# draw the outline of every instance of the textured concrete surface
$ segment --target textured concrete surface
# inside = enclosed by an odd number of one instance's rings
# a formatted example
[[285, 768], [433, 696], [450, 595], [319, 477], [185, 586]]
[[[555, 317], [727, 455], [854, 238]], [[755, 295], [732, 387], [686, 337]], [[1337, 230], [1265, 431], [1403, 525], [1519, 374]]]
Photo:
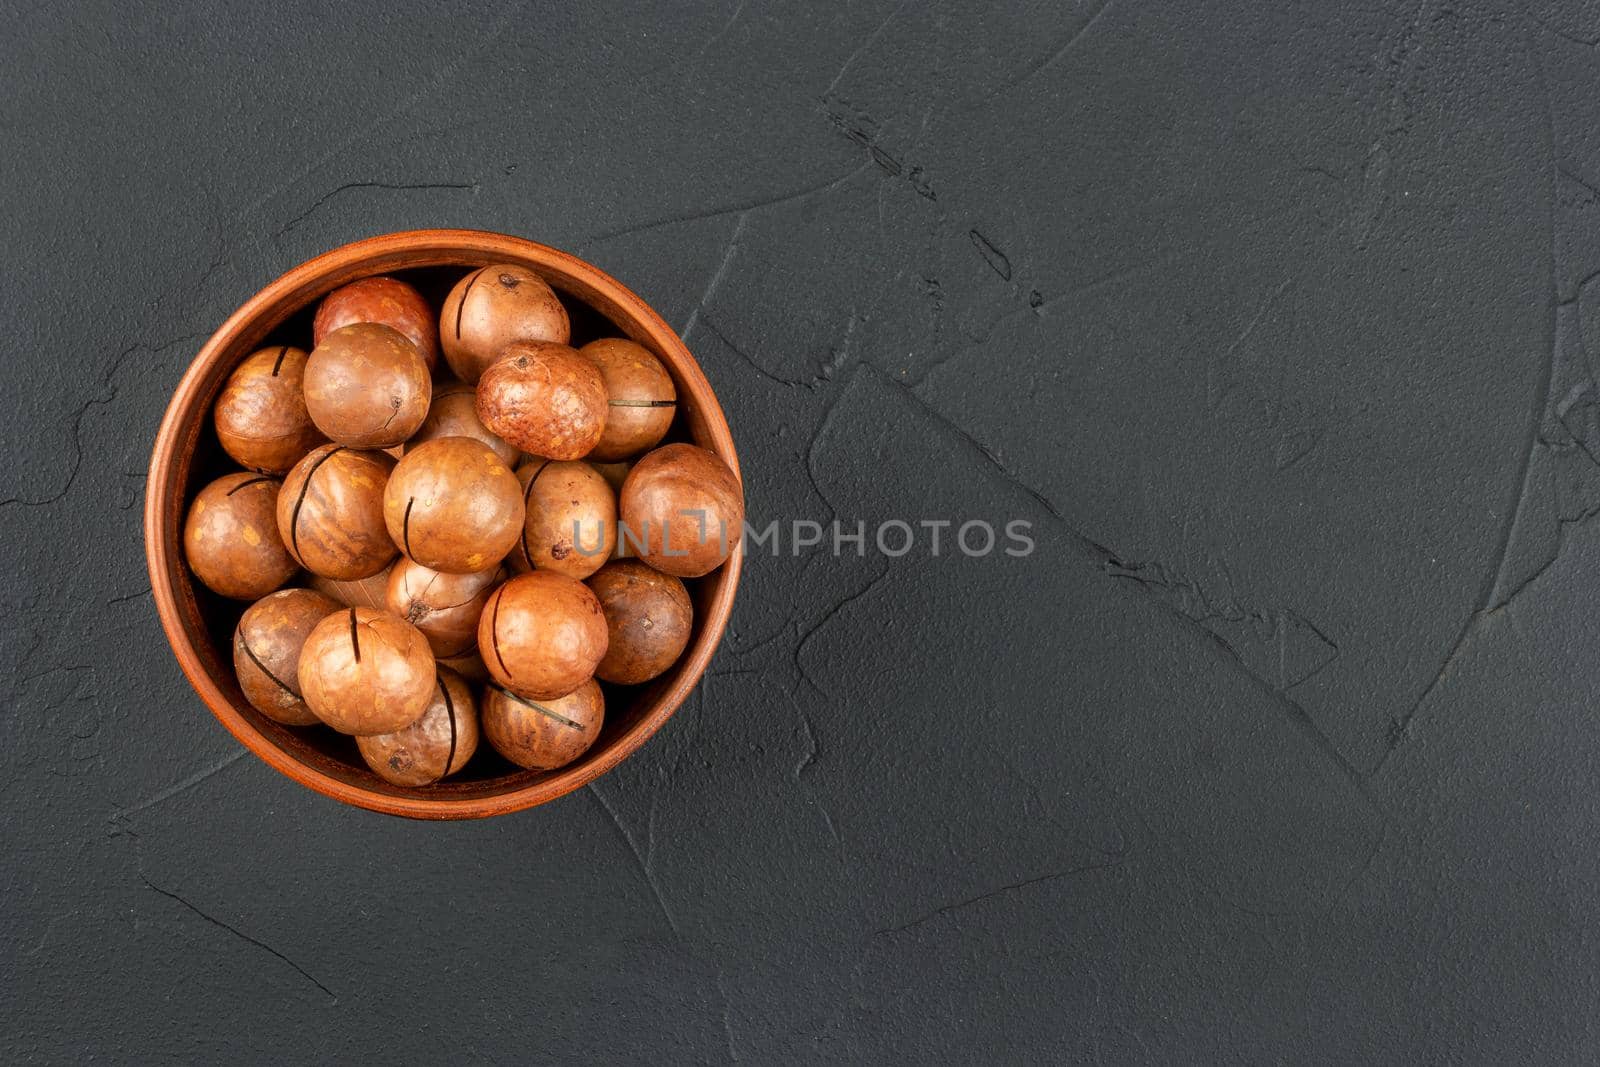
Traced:
[[[1600, 1055], [1597, 665], [1600, 514], [1600, 7], [1551, 1], [774, 4], [696, 4], [279, 6], [221, 16], [216, 5], [0, 5], [0, 310], [9, 370], [0, 400], [5, 839], [0, 1054], [9, 1062], [383, 1058], [388, 1060], [922, 1061], [991, 1055], [1061, 1062], [1594, 1062]], [[201, 339], [258, 285], [312, 254], [369, 233], [436, 225], [503, 229], [577, 251], [616, 273], [682, 328], [729, 409], [756, 519], [1026, 518], [1038, 547], [1027, 559], [805, 554], [751, 559], [733, 626], [709, 679], [656, 741], [597, 785], [537, 811], [475, 825], [419, 825], [339, 808], [246, 758], [193, 697], [163, 643], [144, 578], [138, 517], [148, 447], [168, 394]]]

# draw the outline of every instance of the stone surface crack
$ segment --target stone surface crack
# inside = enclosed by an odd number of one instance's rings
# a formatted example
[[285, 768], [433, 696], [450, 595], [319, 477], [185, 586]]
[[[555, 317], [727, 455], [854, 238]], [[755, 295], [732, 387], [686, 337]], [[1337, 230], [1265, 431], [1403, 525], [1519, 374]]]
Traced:
[[180, 895], [156, 885], [141, 873], [140, 878], [148, 888], [178, 903], [207, 922], [232, 934], [236, 937], [276, 957], [318, 988], [335, 1004], [338, 1000], [337, 995], [319, 980], [283, 953], [262, 941], [207, 913]]
[[907, 931], [949, 914], [983, 903], [994, 898], [1015, 893], [1034, 886], [1078, 875], [1120, 866], [1126, 861], [1120, 858], [1112, 861], [1084, 865], [1046, 874], [1005, 885], [964, 900], [937, 908], [899, 925], [875, 931], [873, 937], [892, 935]]

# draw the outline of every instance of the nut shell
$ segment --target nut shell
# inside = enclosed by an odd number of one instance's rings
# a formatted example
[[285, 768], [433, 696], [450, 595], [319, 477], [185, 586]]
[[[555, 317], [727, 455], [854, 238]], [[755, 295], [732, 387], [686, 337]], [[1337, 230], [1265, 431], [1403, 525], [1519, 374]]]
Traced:
[[232, 599], [255, 600], [283, 585], [295, 572], [298, 566], [283, 542], [275, 518], [281, 483], [273, 477], [237, 471], [217, 479], [201, 489], [191, 504], [184, 524], [184, 552], [191, 568], [206, 588]]
[[380, 610], [386, 610], [386, 591], [393, 568], [392, 564], [371, 577], [350, 581], [340, 581], [326, 578], [312, 573], [307, 581], [311, 588], [336, 601], [343, 607], [365, 607]]
[[268, 718], [290, 726], [314, 725], [320, 721], [302, 699], [298, 678], [298, 662], [307, 637], [321, 619], [340, 610], [338, 602], [310, 589], [284, 589], [260, 599], [243, 613], [233, 635], [233, 660], [240, 687], [249, 703]]
[[550, 700], [531, 700], [495, 686], [487, 687], [482, 713], [481, 731], [493, 748], [512, 763], [529, 770], [550, 770], [569, 764], [589, 749], [599, 735], [604, 719], [604, 697], [598, 684], [591, 679], [567, 696]]
[[741, 484], [726, 464], [716, 454], [693, 445], [677, 443], [660, 447], [640, 459], [626, 477], [620, 496], [621, 537], [633, 554], [661, 572], [681, 577], [699, 577], [720, 566], [737, 547], [743, 532], [744, 506]]
[[341, 733], [361, 736], [392, 733], [414, 723], [432, 702], [436, 678], [435, 662], [425, 638], [415, 627], [392, 615], [370, 609], [350, 608], [322, 619], [311, 632], [302, 649], [298, 673], [303, 699], [322, 721]]
[[500, 358], [508, 345], [518, 341], [547, 341], [565, 344], [570, 341], [570, 321], [565, 307], [541, 275], [519, 264], [492, 264], [463, 277], [449, 292], [440, 314], [440, 335], [445, 359], [458, 378], [475, 385], [485, 370]]
[[386, 609], [417, 627], [427, 639], [436, 657], [442, 660], [476, 651], [476, 633], [479, 619], [491, 593], [506, 578], [503, 568], [465, 574], [452, 574], [433, 570], [402, 557], [391, 570], [385, 596]]
[[519, 450], [485, 428], [476, 414], [476, 390], [471, 386], [458, 382], [436, 383], [428, 415], [419, 429], [409, 440], [404, 448], [408, 451], [427, 441], [455, 436], [477, 439], [486, 445], [509, 467], [514, 468], [522, 456]]
[[409, 449], [390, 475], [383, 496], [383, 512], [389, 535], [408, 558], [429, 568], [459, 574], [495, 568], [515, 546], [524, 524], [524, 507], [518, 479], [485, 443], [467, 437], [446, 437]]
[[303, 379], [308, 357], [304, 350], [288, 345], [263, 349], [246, 358], [231, 374], [218, 397], [213, 412], [214, 427], [224, 451], [240, 465], [253, 470], [281, 475], [289, 470], [303, 455], [326, 440], [312, 421], [304, 398]]
[[604, 462], [595, 462], [591, 460], [587, 460], [592, 467], [602, 475], [615, 492], [620, 493], [621, 487], [633, 465], [630, 461]]
[[529, 700], [548, 700], [569, 694], [591, 676], [606, 651], [608, 639], [605, 619], [599, 601], [589, 589], [577, 581], [552, 572], [538, 570], [512, 579], [494, 591], [478, 623], [478, 650], [495, 683]]
[[633, 341], [619, 338], [605, 338], [585, 344], [578, 352], [595, 364], [601, 372], [608, 398], [608, 408], [602, 437], [586, 457], [593, 461], [610, 461], [626, 459], [655, 447], [669, 431], [676, 413], [676, 391], [671, 377], [658, 359], [647, 349]]
[[415, 344], [431, 374], [440, 362], [437, 323], [428, 301], [412, 286], [393, 277], [377, 276], [350, 283], [329, 294], [320, 304], [313, 323], [313, 344], [319, 346], [328, 334], [345, 326], [362, 322], [383, 324], [395, 329]]
[[478, 716], [470, 687], [461, 676], [446, 668], [439, 668], [431, 701], [421, 716], [411, 725], [392, 733], [356, 737], [356, 744], [365, 762], [377, 774], [394, 785], [419, 786], [432, 784], [462, 769], [475, 753], [479, 739]]
[[596, 669], [596, 676], [605, 681], [625, 685], [641, 684], [661, 675], [675, 663], [687, 645], [693, 628], [693, 604], [682, 581], [632, 559], [610, 562], [587, 582], [601, 603], [608, 627], [608, 651]]
[[322, 577], [347, 582], [366, 578], [383, 570], [399, 552], [384, 527], [383, 489], [396, 462], [384, 453], [356, 450], [332, 444], [314, 450], [301, 460], [285, 479], [283, 491], [278, 498], [277, 526], [285, 545], [302, 566]]
[[431, 381], [425, 361], [414, 343], [392, 327], [376, 323], [355, 323], [329, 332], [309, 355], [303, 383], [307, 408], [318, 429], [334, 442], [361, 449], [382, 449], [399, 445], [415, 433], [425, 419], [431, 400]]
[[608, 410], [605, 383], [597, 366], [563, 343], [520, 342], [506, 348], [504, 357], [485, 370], [478, 384], [476, 408], [479, 419], [485, 427], [515, 447], [538, 456], [561, 460], [576, 460], [588, 454], [602, 438]]
[[617, 512], [615, 492], [600, 473], [583, 461], [555, 461], [538, 459], [522, 465], [515, 473], [524, 487], [525, 520], [516, 546], [508, 558], [516, 570], [546, 569], [581, 581], [597, 571], [610, 557], [616, 541]]
[[453, 670], [472, 684], [479, 685], [489, 682], [490, 677], [474, 643], [473, 647], [467, 652], [455, 656], [438, 658], [438, 665]]

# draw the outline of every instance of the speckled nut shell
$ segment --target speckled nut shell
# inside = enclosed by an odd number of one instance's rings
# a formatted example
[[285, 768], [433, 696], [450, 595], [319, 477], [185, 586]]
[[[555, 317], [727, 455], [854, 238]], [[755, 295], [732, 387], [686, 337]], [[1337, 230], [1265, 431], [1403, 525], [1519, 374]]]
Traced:
[[285, 589], [268, 595], [246, 609], [233, 633], [233, 660], [240, 687], [249, 703], [268, 718], [290, 726], [314, 725], [320, 721], [301, 698], [298, 677], [298, 663], [303, 645], [318, 621], [339, 610], [338, 602], [309, 589]]
[[479, 620], [478, 650], [496, 684], [530, 700], [548, 700], [568, 694], [589, 678], [605, 654], [608, 639], [605, 620], [598, 600], [588, 588], [572, 579], [546, 570], [515, 577], [494, 591]]
[[369, 577], [384, 569], [399, 551], [389, 537], [383, 519], [383, 490], [395, 463], [388, 455], [330, 444], [315, 450], [302, 459], [288, 475], [277, 505], [277, 527], [291, 554], [307, 569], [323, 577], [347, 582]]
[[744, 510], [742, 488], [729, 467], [713, 452], [682, 443], [663, 446], [642, 457], [629, 473], [620, 494], [621, 536], [633, 553], [657, 570], [680, 577], [699, 577], [720, 566], [737, 546], [743, 531]]
[[479, 418], [485, 427], [519, 449], [546, 458], [566, 460], [583, 458], [601, 440], [607, 415], [606, 392], [602, 376], [594, 364], [566, 345], [550, 343], [519, 343], [506, 348], [504, 357], [486, 370], [478, 384], [476, 407]]
[[615, 492], [599, 472], [585, 462], [534, 459], [518, 468], [516, 475], [524, 488], [525, 519], [517, 545], [508, 558], [515, 570], [546, 569], [580, 580], [594, 573], [609, 559], [616, 540], [617, 513]]
[[422, 786], [432, 784], [462, 769], [475, 753], [479, 738], [478, 716], [470, 687], [461, 676], [446, 668], [439, 668], [430, 705], [414, 723], [394, 733], [356, 737], [356, 745], [367, 765], [377, 774], [392, 784], [404, 786]]
[[656, 446], [669, 430], [676, 412], [676, 391], [670, 375], [651, 352], [634, 341], [617, 338], [607, 338], [590, 342], [578, 350], [601, 371], [608, 398], [608, 408], [603, 435], [587, 457], [593, 461], [621, 460], [640, 454]]
[[392, 564], [374, 575], [353, 581], [341, 581], [325, 578], [314, 573], [309, 576], [308, 583], [311, 588], [336, 601], [343, 607], [365, 607], [385, 611], [387, 587], [394, 565]]
[[496, 567], [515, 546], [523, 526], [524, 510], [520, 485], [511, 470], [482, 442], [466, 437], [447, 437], [428, 442], [406, 453], [389, 478], [383, 499], [383, 511], [389, 535], [409, 559], [429, 568], [452, 573], [470, 573]]
[[529, 268], [515, 264], [495, 264], [480, 269], [462, 278], [447, 295], [440, 317], [440, 333], [445, 359], [458, 378], [474, 385], [491, 364], [497, 361], [509, 344], [519, 341], [548, 341], [566, 344], [570, 339], [570, 323], [565, 307], [544, 279]]
[[281, 538], [274, 516], [280, 495], [280, 482], [275, 478], [238, 471], [215, 480], [202, 489], [191, 504], [184, 526], [184, 552], [191, 568], [206, 587], [224, 597], [253, 601], [280, 587], [298, 568]]
[[356, 448], [383, 449], [403, 443], [421, 426], [431, 402], [431, 381], [425, 361], [414, 343], [390, 326], [374, 323], [356, 323], [331, 331], [311, 353], [305, 372], [304, 385], [307, 408], [318, 429], [335, 442]]
[[532, 700], [494, 686], [486, 689], [481, 726], [483, 734], [493, 748], [512, 763], [529, 770], [551, 770], [568, 764], [588, 750], [599, 735], [604, 720], [604, 698], [599, 685], [590, 679], [565, 697], [548, 700]]
[[427, 441], [455, 436], [474, 438], [485, 444], [509, 467], [515, 467], [522, 455], [519, 450], [485, 428], [476, 414], [476, 391], [474, 387], [458, 382], [436, 383], [429, 412], [422, 425], [405, 445], [407, 451]]
[[253, 470], [280, 475], [289, 470], [304, 454], [326, 440], [310, 419], [303, 392], [303, 378], [308, 356], [304, 350], [286, 345], [263, 349], [246, 358], [230, 375], [214, 405], [214, 426], [223, 450], [240, 465]]
[[479, 618], [492, 590], [504, 580], [506, 572], [501, 568], [465, 574], [453, 574], [432, 570], [403, 557], [391, 569], [385, 596], [386, 609], [417, 627], [427, 639], [436, 657], [444, 659], [476, 651], [476, 635]]
[[431, 703], [436, 679], [436, 664], [423, 635], [414, 627], [393, 615], [369, 609], [349, 608], [324, 618], [312, 631], [302, 649], [298, 673], [303, 699], [323, 722], [342, 733], [362, 736], [396, 732], [416, 721]]
[[318, 345], [331, 331], [356, 323], [380, 323], [399, 331], [415, 344], [430, 373], [437, 367], [439, 359], [437, 324], [433, 311], [426, 299], [409, 284], [388, 276], [377, 276], [350, 283], [329, 294], [319, 306], [313, 324], [313, 344]]
[[625, 685], [639, 684], [661, 675], [675, 663], [687, 645], [692, 631], [693, 605], [682, 581], [635, 560], [622, 560], [607, 564], [586, 583], [599, 599], [606, 619], [609, 637], [607, 653], [596, 669], [596, 676], [605, 681]]

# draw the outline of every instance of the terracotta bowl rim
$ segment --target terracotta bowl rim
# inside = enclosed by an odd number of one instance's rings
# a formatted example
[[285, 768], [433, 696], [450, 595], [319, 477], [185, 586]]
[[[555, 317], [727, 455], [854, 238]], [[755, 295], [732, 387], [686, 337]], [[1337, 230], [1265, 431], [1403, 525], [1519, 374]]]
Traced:
[[[158, 429], [151, 455], [144, 512], [146, 558], [156, 610], [180, 667], [208, 709], [248, 750], [291, 780], [344, 803], [387, 814], [426, 819], [480, 818], [522, 810], [556, 799], [591, 782], [637, 751], [673, 714], [703, 677], [727, 627], [742, 567], [742, 552], [736, 551], [721, 569], [701, 580], [713, 584], [701, 623], [669, 687], [652, 695], [631, 724], [602, 749], [561, 770], [502, 791], [467, 797], [399, 795], [337, 778], [303, 761], [271, 740], [208, 672], [198, 642], [211, 643], [208, 635], [186, 626], [181, 601], [190, 595], [188, 570], [181, 561], [182, 503], [170, 504], [183, 490], [197, 432], [209, 420], [208, 385], [219, 363], [248, 334], [257, 333], [256, 344], [293, 314], [338, 285], [366, 275], [426, 267], [519, 261], [536, 266], [565, 296], [591, 304], [667, 362], [701, 430], [696, 442], [715, 451], [742, 480], [734, 441], [721, 407], [700, 366], [672, 328], [636, 294], [604, 271], [568, 253], [522, 238], [482, 230], [426, 229], [385, 234], [351, 242], [295, 266], [251, 296], [204, 343], [177, 386]], [[284, 308], [298, 294], [303, 300]]]

